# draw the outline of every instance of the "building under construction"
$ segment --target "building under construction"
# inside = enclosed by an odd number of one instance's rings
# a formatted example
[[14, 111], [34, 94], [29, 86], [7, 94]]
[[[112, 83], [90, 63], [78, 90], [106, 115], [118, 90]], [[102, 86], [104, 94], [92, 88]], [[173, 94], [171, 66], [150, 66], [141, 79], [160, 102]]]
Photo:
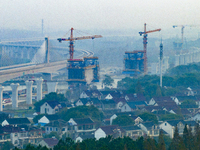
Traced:
[[82, 59], [68, 59], [68, 63], [67, 67], [68, 71], [68, 80], [66, 80], [70, 83], [79, 82], [84, 83], [99, 82], [99, 66], [98, 57], [85, 57]]
[[73, 33], [74, 29], [72, 28], [70, 29], [71, 33], [69, 38], [58, 38], [57, 40], [60, 42], [65, 41], [69, 41], [69, 49], [70, 59], [68, 59], [67, 69], [68, 71], [68, 77], [67, 82], [70, 83], [78, 82], [79, 83], [88, 83], [88, 84], [92, 82], [99, 82], [99, 66], [98, 57], [85, 57], [82, 59], [75, 59], [73, 58], [74, 50], [74, 41], [77, 40], [89, 39], [100, 38], [103, 36], [99, 35], [87, 36], [77, 37], [73, 37]]
[[145, 68], [146, 59], [145, 56], [145, 51], [141, 50], [139, 51], [137, 51], [125, 52], [124, 59], [124, 68], [123, 72], [124, 74], [128, 74], [136, 76], [139, 75], [144, 74]]
[[160, 31], [162, 30], [160, 29], [151, 30], [147, 31], [146, 28], [146, 22], [144, 25], [144, 32], [139, 32], [140, 36], [144, 35], [143, 36], [143, 43], [144, 49], [142, 50], [135, 51], [129, 52], [125, 52], [124, 63], [124, 69], [123, 73], [125, 74], [129, 74], [135, 76], [145, 74], [147, 74], [148, 70], [147, 65], [147, 34], [150, 33]]

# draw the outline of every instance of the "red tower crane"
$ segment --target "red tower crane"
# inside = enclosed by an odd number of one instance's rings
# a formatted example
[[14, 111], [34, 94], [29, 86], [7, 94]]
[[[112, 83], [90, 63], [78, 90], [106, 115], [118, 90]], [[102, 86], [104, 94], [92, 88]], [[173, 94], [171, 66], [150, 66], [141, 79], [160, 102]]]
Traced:
[[99, 35], [86, 36], [78, 37], [73, 37], [73, 30], [75, 29], [71, 28], [71, 32], [70, 37], [66, 39], [67, 38], [60, 38], [56, 39], [60, 42], [65, 41], [70, 41], [69, 49], [70, 59], [71, 61], [73, 59], [74, 47], [74, 41], [76, 40], [89, 39], [100, 38], [103, 36]]
[[146, 58], [147, 45], [148, 41], [147, 43], [147, 34], [150, 33], [154, 32], [161, 31], [161, 29], [158, 29], [146, 31], [146, 22], [144, 25], [144, 32], [139, 32], [140, 36], [144, 35], [143, 36], [143, 40], [144, 50], [144, 72], [146, 75], [147, 71], [147, 56]]

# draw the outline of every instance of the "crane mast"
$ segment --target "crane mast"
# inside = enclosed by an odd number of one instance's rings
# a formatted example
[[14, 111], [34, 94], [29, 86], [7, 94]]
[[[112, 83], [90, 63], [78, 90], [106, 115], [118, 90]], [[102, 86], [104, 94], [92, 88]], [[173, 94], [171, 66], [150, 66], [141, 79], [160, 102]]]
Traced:
[[103, 36], [99, 35], [87, 36], [77, 37], [73, 37], [73, 32], [74, 28], [71, 28], [70, 30], [71, 32], [70, 37], [66, 39], [67, 38], [58, 38], [57, 40], [60, 42], [65, 41], [69, 41], [70, 45], [69, 43], [69, 48], [70, 60], [73, 60], [74, 48], [74, 41], [76, 40], [89, 39], [100, 38]]
[[147, 34], [150, 33], [160, 31], [162, 30], [160, 28], [158, 29], [146, 31], [146, 22], [144, 25], [144, 32], [139, 32], [140, 36], [144, 35], [143, 36], [143, 45], [144, 49], [143, 47], [144, 51], [144, 72], [146, 75], [147, 71], [147, 58], [146, 54], [147, 48], [147, 42], [148, 44], [147, 39]]

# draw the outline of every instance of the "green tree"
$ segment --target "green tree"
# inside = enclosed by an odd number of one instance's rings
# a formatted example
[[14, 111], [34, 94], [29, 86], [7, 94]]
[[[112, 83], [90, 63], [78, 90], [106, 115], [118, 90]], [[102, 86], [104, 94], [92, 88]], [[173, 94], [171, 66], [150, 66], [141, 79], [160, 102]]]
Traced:
[[165, 142], [164, 139], [163, 134], [163, 130], [160, 130], [159, 134], [158, 143], [158, 150], [166, 150]]
[[69, 109], [66, 108], [61, 110], [61, 111], [57, 113], [63, 120], [68, 121], [69, 121], [70, 118], [87, 118], [89, 117], [95, 121], [102, 121], [103, 117], [103, 113], [98, 110], [97, 108], [92, 105], [93, 106], [80, 106]]
[[15, 146], [10, 142], [8, 141], [4, 143], [1, 149], [2, 150], [9, 150]]
[[54, 150], [67, 150], [71, 148], [72, 148], [73, 144], [74, 146], [74, 141], [70, 138], [68, 137], [64, 140], [61, 139], [61, 141], [60, 139], [57, 145], [55, 147], [54, 145]]
[[46, 102], [49, 101], [53, 101], [64, 102], [68, 101], [67, 98], [64, 97], [64, 94], [57, 94], [56, 92], [52, 92], [46, 95], [45, 96], [42, 100], [34, 103], [35, 108], [33, 108], [37, 111], [35, 112], [40, 112], [40, 106]]
[[186, 100], [182, 102], [180, 107], [183, 108], [198, 108], [198, 107], [195, 101], [193, 100]]
[[144, 92], [141, 84], [139, 80], [138, 79], [138, 83], [137, 81], [135, 92], [139, 94], [143, 94]]
[[114, 81], [110, 76], [106, 75], [103, 77], [105, 77], [103, 81], [102, 80], [103, 85], [107, 87], [108, 86], [113, 86], [111, 85], [115, 82]]
[[152, 121], [157, 124], [158, 122], [156, 115], [153, 115], [155, 114], [144, 112], [146, 113], [139, 114], [139, 117], [143, 119], [143, 121]]
[[183, 119], [183, 116], [182, 115], [172, 114], [164, 114], [166, 115], [162, 115], [158, 118], [163, 121], [170, 120], [174, 120]]
[[186, 150], [186, 148], [183, 142], [183, 140], [179, 135], [177, 126], [175, 127], [174, 136], [170, 145], [169, 150]]
[[198, 150], [197, 149], [199, 150], [200, 148], [200, 143], [199, 145], [200, 141], [200, 130], [199, 123], [196, 123], [195, 128], [195, 130], [194, 134], [195, 132], [194, 137], [194, 149]]
[[113, 120], [113, 125], [125, 126], [132, 125], [134, 124], [132, 123], [134, 123], [132, 118], [127, 115], [121, 115], [119, 116]]
[[144, 149], [147, 150], [158, 150], [157, 147], [157, 142], [155, 141], [156, 140], [149, 137], [147, 137], [146, 139], [145, 137], [144, 144]]

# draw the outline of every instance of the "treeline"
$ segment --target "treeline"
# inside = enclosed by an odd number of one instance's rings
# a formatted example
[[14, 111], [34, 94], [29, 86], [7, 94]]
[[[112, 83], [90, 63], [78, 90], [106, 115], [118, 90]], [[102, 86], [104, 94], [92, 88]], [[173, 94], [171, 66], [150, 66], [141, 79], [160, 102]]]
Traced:
[[162, 82], [163, 88], [160, 87], [160, 77], [156, 75], [147, 75], [137, 78], [133, 78], [127, 77], [118, 82], [118, 88], [121, 89], [127, 90], [130, 93], [142, 93], [146, 96], [148, 97], [159, 96], [170, 96], [175, 94], [181, 92], [181, 89], [189, 87], [196, 87], [200, 86], [200, 73], [187, 73], [189, 74], [185, 74], [178, 76], [163, 76], [163, 78]]
[[[98, 140], [92, 139], [87, 139], [80, 142], [75, 143], [71, 138], [61, 139], [56, 146], [54, 146], [53, 150], [196, 150], [200, 149], [200, 128], [198, 123], [195, 128], [195, 131], [193, 135], [192, 130], [190, 126], [186, 125], [185, 126], [182, 137], [179, 134], [178, 129], [176, 126], [174, 133], [174, 137], [172, 140], [168, 137], [163, 134], [162, 130], [160, 130], [160, 133], [158, 139], [156, 140], [152, 138], [148, 137], [141, 137], [136, 140], [132, 140], [130, 137], [116, 138], [112, 138], [112, 136], [107, 136], [106, 138], [102, 138]], [[48, 148], [47, 147], [37, 146], [38, 147], [28, 144], [24, 150], [48, 150]], [[20, 150], [22, 149], [15, 148], [15, 150]]]

